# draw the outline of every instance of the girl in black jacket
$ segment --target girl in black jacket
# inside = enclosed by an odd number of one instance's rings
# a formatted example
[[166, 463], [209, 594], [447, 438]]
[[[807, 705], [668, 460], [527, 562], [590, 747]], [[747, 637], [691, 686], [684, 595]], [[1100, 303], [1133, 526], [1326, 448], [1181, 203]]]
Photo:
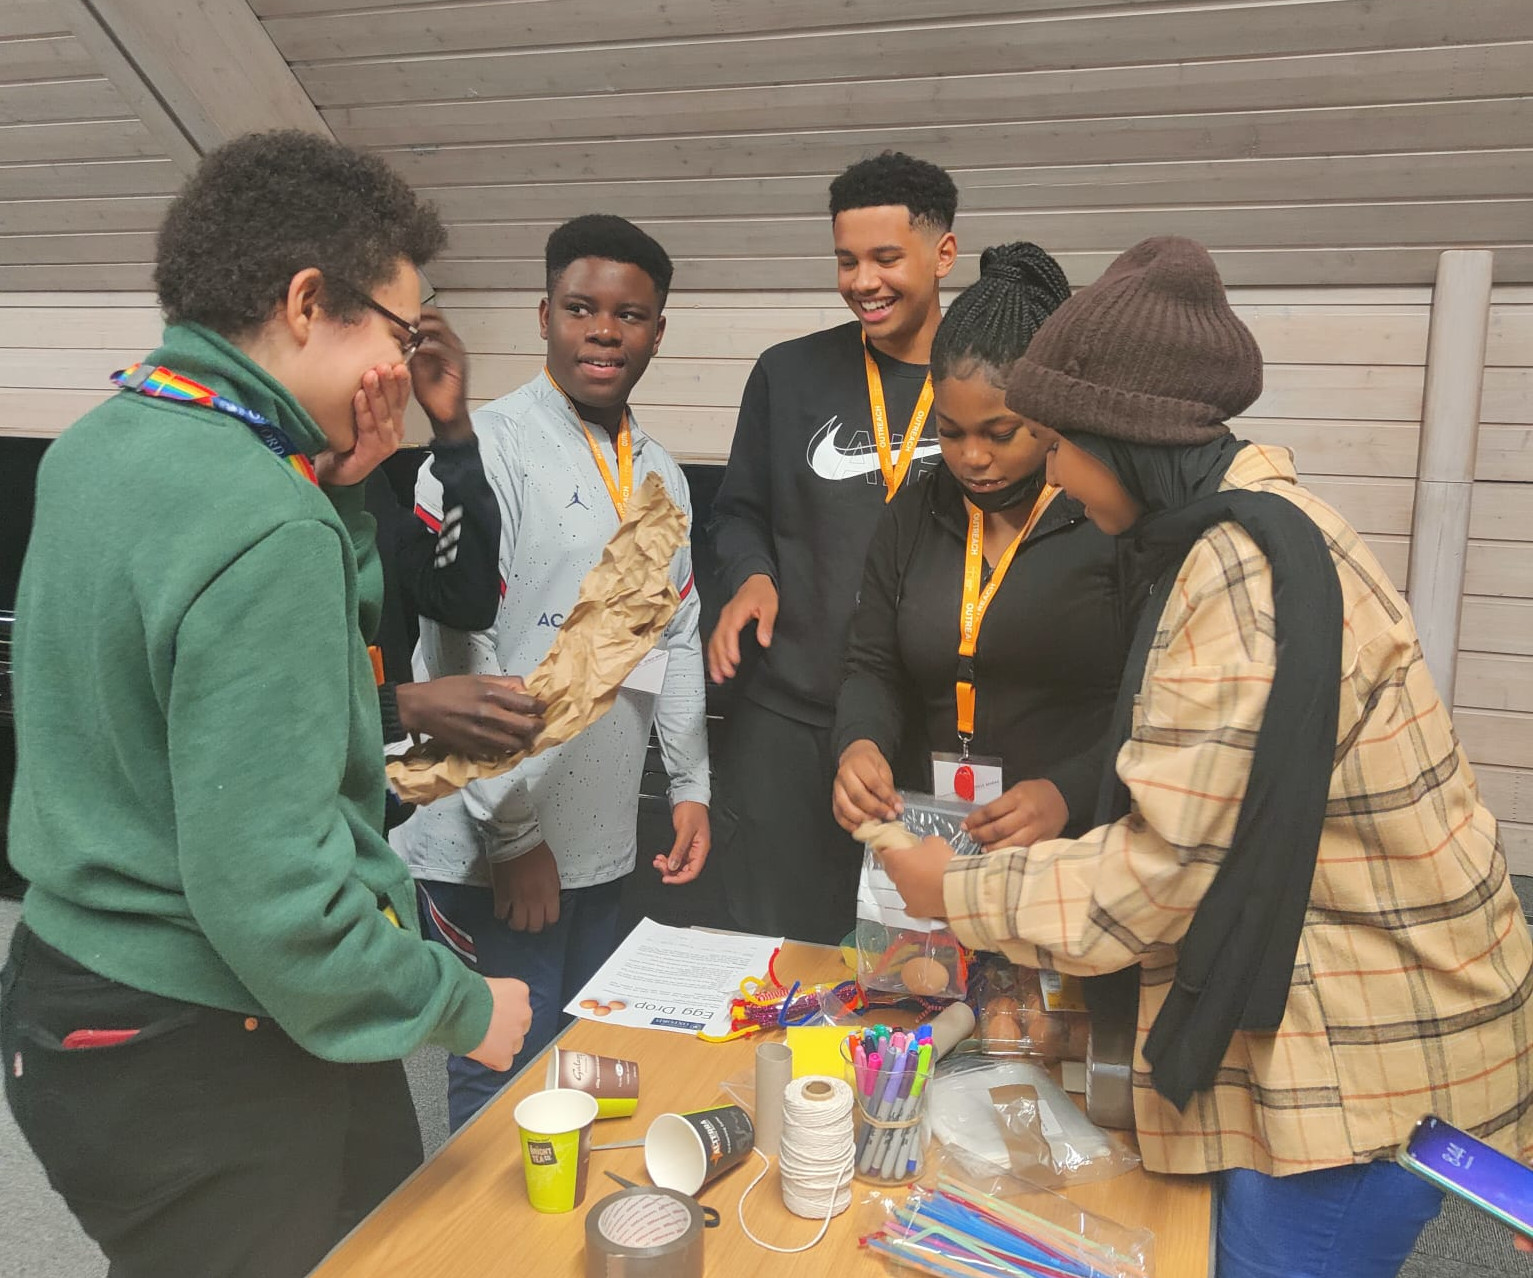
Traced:
[[985, 848], [1022, 845], [1088, 829], [1106, 759], [1105, 737], [1134, 618], [1131, 575], [1117, 544], [1087, 521], [1083, 507], [1044, 482], [1044, 451], [1004, 403], [1005, 374], [1046, 317], [1070, 294], [1059, 264], [1034, 244], [1016, 243], [984, 251], [980, 279], [952, 303], [934, 338], [931, 367], [944, 466], [903, 489], [887, 508], [870, 545], [837, 706], [834, 743], [840, 760], [834, 795], [836, 817], [845, 828], [898, 816], [894, 765], [906, 785], [986, 801], [969, 815], [965, 828]]

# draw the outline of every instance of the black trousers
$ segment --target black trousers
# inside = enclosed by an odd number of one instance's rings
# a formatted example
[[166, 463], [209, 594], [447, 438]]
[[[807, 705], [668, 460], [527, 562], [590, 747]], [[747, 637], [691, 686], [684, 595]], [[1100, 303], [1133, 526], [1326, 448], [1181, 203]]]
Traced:
[[[0, 1051], [8, 1103], [51, 1183], [110, 1261], [110, 1278], [293, 1278], [308, 1273], [340, 1238], [422, 1161], [419, 1129], [401, 1063], [335, 1065], [305, 1052], [271, 1021], [154, 996], [96, 975], [45, 943], [20, 923], [0, 983]], [[65, 1045], [78, 1030], [138, 1030], [131, 1039], [112, 1045]]]
[[856, 892], [864, 851], [834, 820], [831, 794], [837, 766], [831, 747], [831, 731], [789, 719], [741, 697], [726, 720], [716, 772], [714, 807], [715, 850], [734, 924], [743, 931], [837, 945], [855, 926]]

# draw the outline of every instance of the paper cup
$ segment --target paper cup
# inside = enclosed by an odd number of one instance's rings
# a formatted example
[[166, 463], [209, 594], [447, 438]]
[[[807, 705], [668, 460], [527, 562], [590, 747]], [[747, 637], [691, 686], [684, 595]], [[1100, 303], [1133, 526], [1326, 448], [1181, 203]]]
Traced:
[[556, 1048], [551, 1050], [545, 1085], [551, 1089], [562, 1088], [582, 1091], [594, 1097], [598, 1104], [598, 1118], [604, 1119], [631, 1116], [638, 1109], [639, 1069], [637, 1062], [598, 1056], [588, 1053]]
[[684, 1114], [661, 1114], [651, 1124], [645, 1138], [645, 1162], [649, 1176], [656, 1185], [690, 1195], [745, 1159], [754, 1147], [754, 1129], [750, 1116], [739, 1105], [727, 1105]]
[[535, 1210], [547, 1213], [570, 1212], [583, 1201], [586, 1191], [592, 1124], [597, 1116], [597, 1100], [584, 1092], [571, 1089], [554, 1089], [535, 1093], [521, 1100], [513, 1113], [520, 1130], [524, 1172], [529, 1202]]

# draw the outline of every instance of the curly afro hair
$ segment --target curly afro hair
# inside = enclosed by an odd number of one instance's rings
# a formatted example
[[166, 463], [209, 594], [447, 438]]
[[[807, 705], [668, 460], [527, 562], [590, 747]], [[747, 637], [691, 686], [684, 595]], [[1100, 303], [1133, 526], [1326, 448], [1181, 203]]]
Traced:
[[[282, 130], [245, 135], [208, 154], [172, 204], [158, 233], [155, 285], [168, 323], [197, 322], [229, 338], [245, 334], [267, 322], [286, 296], [292, 276], [307, 268], [318, 268], [325, 278], [368, 293], [394, 276], [401, 257], [419, 267], [438, 254], [447, 235], [435, 207], [419, 200], [402, 178], [379, 158], [300, 130]], [[326, 291], [325, 310], [345, 322], [355, 319], [364, 306], [347, 288]]]
[[904, 206], [909, 210], [911, 225], [923, 225], [940, 233], [951, 231], [957, 210], [958, 191], [950, 175], [938, 166], [897, 151], [885, 151], [881, 154], [854, 163], [832, 181], [829, 192], [829, 209], [832, 220], [844, 210], [886, 206]]
[[637, 266], [651, 277], [656, 287], [662, 308], [668, 294], [673, 276], [673, 263], [666, 251], [655, 239], [626, 219], [612, 214], [593, 213], [576, 217], [555, 228], [546, 242], [545, 263], [548, 293], [552, 294], [558, 279], [569, 265], [580, 258], [593, 257]]
[[1023, 241], [984, 249], [981, 256], [980, 277], [950, 304], [934, 336], [930, 359], [932, 377], [940, 380], [975, 364], [986, 369], [997, 385], [1004, 384], [1005, 374], [1026, 349], [1043, 321], [1071, 295], [1070, 285], [1057, 260], [1035, 244]]

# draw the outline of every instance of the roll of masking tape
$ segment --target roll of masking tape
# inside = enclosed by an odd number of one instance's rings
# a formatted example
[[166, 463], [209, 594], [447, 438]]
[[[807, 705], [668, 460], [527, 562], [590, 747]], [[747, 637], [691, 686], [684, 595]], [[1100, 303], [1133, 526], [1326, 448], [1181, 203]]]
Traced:
[[704, 1212], [695, 1200], [677, 1191], [641, 1186], [622, 1190], [605, 1198], [593, 1206], [586, 1216], [586, 1278], [702, 1278], [704, 1267]]

